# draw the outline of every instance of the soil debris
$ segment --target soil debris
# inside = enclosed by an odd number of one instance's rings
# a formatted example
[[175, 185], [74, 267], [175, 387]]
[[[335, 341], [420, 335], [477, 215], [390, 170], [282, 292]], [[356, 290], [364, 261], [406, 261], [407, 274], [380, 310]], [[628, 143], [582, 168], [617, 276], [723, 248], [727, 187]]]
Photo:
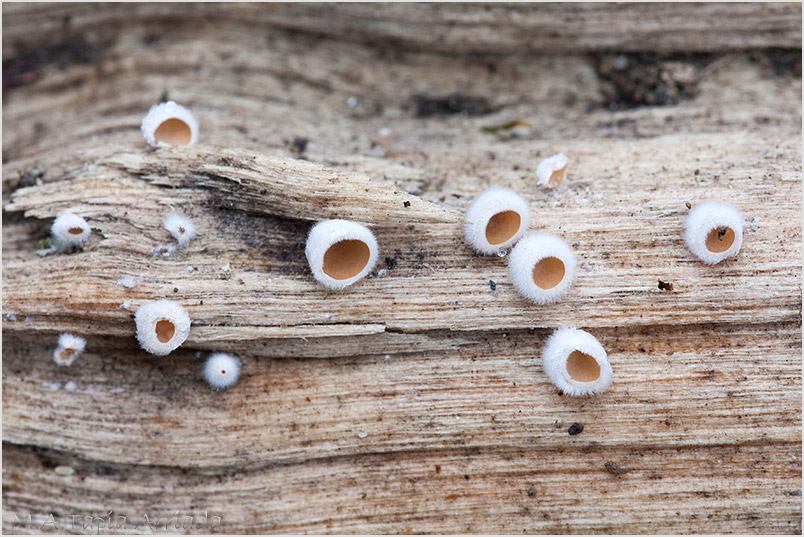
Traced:
[[634, 54], [603, 54], [597, 57], [597, 69], [601, 82], [601, 91], [611, 111], [646, 106], [659, 106], [675, 104], [683, 100], [693, 98], [698, 94], [702, 68], [713, 60], [711, 55], [705, 54], [660, 57], [654, 53], [638, 53]]
[[464, 114], [470, 116], [477, 116], [489, 114], [495, 110], [486, 97], [463, 95], [459, 93], [454, 93], [444, 97], [430, 97], [422, 95], [418, 95], [414, 96], [415, 112], [416, 117], [421, 118], [426, 118], [440, 116], [448, 116], [460, 114]]
[[615, 475], [621, 475], [626, 473], [630, 470], [625, 468], [620, 467], [615, 463], [611, 461], [606, 461], [604, 467], [610, 474]]
[[568, 428], [568, 434], [571, 436], [577, 435], [581, 433], [584, 429], [584, 424], [574, 423]]

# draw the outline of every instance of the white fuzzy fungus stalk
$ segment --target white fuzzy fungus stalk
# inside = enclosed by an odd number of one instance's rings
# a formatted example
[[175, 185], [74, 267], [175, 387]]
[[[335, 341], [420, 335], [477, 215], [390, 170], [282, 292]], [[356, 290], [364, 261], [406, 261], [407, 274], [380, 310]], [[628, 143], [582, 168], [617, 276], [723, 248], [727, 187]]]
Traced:
[[707, 201], [696, 205], [688, 214], [685, 224], [685, 236], [686, 244], [693, 254], [706, 264], [712, 265], [738, 254], [742, 245], [743, 233], [743, 218], [739, 210], [732, 206], [721, 202], [713, 201]]
[[510, 255], [509, 270], [513, 284], [519, 293], [539, 304], [544, 304], [554, 302], [567, 292], [575, 277], [577, 262], [575, 254], [571, 247], [561, 238], [548, 234], [540, 233], [526, 236], [515, 246]]
[[194, 145], [198, 138], [199, 125], [192, 113], [186, 108], [172, 101], [153, 105], [142, 121], [141, 130], [146, 142], [150, 145], [156, 147], [164, 147], [184, 145]]
[[89, 225], [83, 218], [68, 211], [61, 214], [54, 220], [51, 229], [51, 234], [61, 247], [81, 244], [90, 236], [91, 232]]
[[194, 237], [196, 232], [193, 224], [190, 219], [185, 216], [175, 213], [170, 213], [165, 219], [163, 223], [166, 230], [170, 232], [177, 241], [179, 247], [185, 247]]
[[552, 334], [547, 341], [542, 353], [543, 365], [545, 372], [553, 383], [565, 393], [574, 396], [591, 395], [600, 393], [607, 389], [611, 383], [612, 377], [612, 369], [607, 359], [607, 354], [605, 350], [595, 337], [584, 331], [574, 328], [561, 328]]
[[54, 351], [53, 356], [55, 363], [60, 366], [70, 366], [83, 351], [85, 347], [86, 343], [85, 339], [68, 333], [62, 333], [59, 338], [57, 347]]
[[566, 172], [569, 160], [567, 156], [562, 153], [558, 153], [541, 161], [537, 167], [536, 172], [538, 179], [538, 185], [547, 185], [554, 188], [560, 186], [566, 177]]
[[494, 187], [487, 190], [477, 197], [466, 212], [464, 230], [467, 241], [478, 252], [488, 255], [494, 254], [503, 249], [514, 245], [528, 228], [530, 221], [530, 213], [527, 203], [518, 193], [511, 189]]
[[370, 230], [361, 224], [345, 220], [337, 219], [320, 221], [311, 228], [307, 240], [305, 252], [314, 278], [327, 287], [333, 289], [342, 289], [362, 279], [374, 268], [379, 254], [377, 242]]
[[227, 388], [232, 386], [238, 381], [240, 366], [240, 362], [234, 355], [223, 353], [214, 353], [210, 355], [205, 363], [203, 372], [204, 377], [211, 387], [218, 389]]
[[137, 338], [142, 348], [148, 352], [160, 356], [165, 356], [178, 347], [185, 341], [189, 334], [191, 321], [189, 315], [183, 307], [175, 302], [167, 300], [161, 300], [143, 304], [136, 310], [135, 319], [137, 331]]

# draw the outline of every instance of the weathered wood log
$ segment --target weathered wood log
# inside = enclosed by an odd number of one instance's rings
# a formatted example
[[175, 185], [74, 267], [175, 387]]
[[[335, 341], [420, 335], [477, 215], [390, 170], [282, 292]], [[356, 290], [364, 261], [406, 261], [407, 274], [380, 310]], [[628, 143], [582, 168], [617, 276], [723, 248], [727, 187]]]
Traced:
[[[3, 531], [36, 534], [52, 518], [65, 532], [96, 533], [109, 512], [128, 519], [120, 532], [209, 531], [212, 516], [226, 532], [801, 533], [801, 6], [790, 4], [291, 5], [225, 4], [4, 4], [3, 254]], [[563, 302], [538, 307], [515, 294], [504, 258], [477, 256], [463, 241], [461, 219], [472, 198], [493, 184], [521, 191], [533, 211], [532, 228], [563, 235], [579, 256], [579, 278]], [[342, 293], [324, 290], [310, 276], [303, 250], [309, 225], [330, 216], [352, 218], [371, 226], [381, 246], [380, 264], [370, 276]], [[616, 377], [610, 390], [596, 398], [571, 398], [558, 392], [541, 370], [539, 354], [550, 329], [566, 324], [591, 330], [608, 351]], [[683, 244], [683, 221], [692, 203], [717, 198], [737, 205], [747, 218], [740, 256], [711, 268], [698, 262]], [[166, 297], [184, 304], [194, 322], [187, 343], [166, 358], [152, 357], [137, 347], [132, 316], [140, 302]], [[189, 106], [201, 121], [200, 146], [165, 150], [146, 147], [138, 126], [149, 106], [165, 97]], [[40, 257], [36, 252], [54, 217], [67, 208], [87, 218], [94, 235], [82, 248]], [[232, 389], [211, 393], [199, 371], [209, 350], [236, 352], [243, 360], [241, 381]], [[695, 73], [686, 99], [663, 106], [644, 106], [634, 94], [673, 75], [673, 69]], [[199, 233], [186, 249], [169, 252], [161, 219], [173, 209], [191, 216]], [[535, 185], [538, 161], [560, 150], [571, 156], [568, 179], [558, 190]], [[87, 337], [87, 351], [69, 368], [57, 368], [50, 355], [62, 330]], [[604, 54], [616, 52], [627, 65], [614, 82], [600, 66]], [[605, 93], [611, 85], [644, 84], [622, 99]]]
[[[775, 3], [617, 4], [469, 4], [452, 6], [435, 3], [421, 3], [409, 6], [389, 4], [347, 4], [324, 7], [318, 4], [275, 4], [267, 5], [231, 4], [224, 6], [213, 4], [190, 4], [183, 12], [183, 23], [196, 26], [234, 23], [248, 27], [269, 26], [380, 46], [465, 54], [556, 53], [598, 52], [602, 51], [715, 52], [772, 47], [798, 48], [801, 41], [800, 4]], [[34, 13], [21, 7], [9, 7], [7, 13], [15, 18], [15, 27], [7, 29], [10, 44], [34, 40], [38, 44], [52, 42], [65, 33], [65, 20], [84, 28], [100, 29], [106, 26], [105, 34], [113, 34], [123, 22], [167, 30], [175, 25], [175, 13], [170, 7], [130, 4], [123, 6], [49, 6]]]

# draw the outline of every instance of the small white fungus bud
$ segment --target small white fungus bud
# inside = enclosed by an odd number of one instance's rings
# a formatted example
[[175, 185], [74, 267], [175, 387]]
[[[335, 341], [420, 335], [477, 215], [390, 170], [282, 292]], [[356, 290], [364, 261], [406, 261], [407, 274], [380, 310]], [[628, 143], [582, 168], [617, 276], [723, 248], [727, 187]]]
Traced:
[[179, 247], [184, 247], [195, 237], [195, 228], [190, 219], [185, 216], [175, 213], [170, 213], [165, 219], [163, 223], [165, 229], [171, 233], [178, 243]]
[[686, 244], [693, 254], [706, 264], [712, 265], [738, 254], [742, 245], [743, 233], [743, 218], [739, 210], [732, 206], [724, 203], [713, 201], [697, 204], [688, 214], [685, 224], [685, 234]]
[[189, 334], [191, 321], [189, 315], [183, 307], [175, 302], [167, 300], [161, 300], [142, 304], [135, 313], [135, 320], [137, 331], [137, 338], [142, 348], [148, 352], [160, 356], [165, 356], [178, 347], [185, 341]]
[[519, 293], [537, 303], [542, 304], [554, 302], [567, 292], [575, 277], [577, 262], [575, 254], [571, 247], [561, 238], [548, 234], [541, 233], [525, 236], [513, 249], [509, 258], [509, 270], [514, 286]]
[[68, 333], [62, 333], [59, 338], [57, 347], [54, 351], [53, 356], [55, 363], [60, 366], [70, 366], [83, 351], [85, 347], [86, 343], [85, 339]]
[[515, 244], [522, 235], [528, 228], [530, 221], [530, 212], [526, 202], [516, 191], [506, 188], [490, 188], [477, 197], [466, 212], [464, 229], [466, 238], [470, 245], [479, 252], [488, 255], [492, 255]]
[[337, 219], [320, 221], [311, 228], [306, 243], [305, 253], [314, 278], [327, 287], [333, 289], [342, 289], [358, 281], [367, 275], [375, 266], [379, 254], [376, 239], [368, 228], [356, 222]]
[[142, 134], [149, 145], [156, 147], [165, 147], [181, 145], [194, 145], [197, 141], [199, 128], [197, 120], [188, 109], [171, 101], [153, 105], [143, 120], [141, 126]]
[[223, 353], [214, 353], [210, 355], [205, 363], [203, 373], [206, 380], [213, 388], [218, 389], [227, 388], [232, 386], [238, 381], [240, 366], [240, 362], [234, 355]]
[[566, 171], [569, 160], [567, 156], [562, 153], [558, 153], [541, 161], [537, 167], [536, 172], [538, 179], [538, 185], [547, 185], [553, 188], [560, 186], [566, 177]]
[[607, 359], [607, 354], [605, 350], [595, 337], [584, 331], [574, 328], [561, 328], [552, 334], [548, 339], [542, 353], [543, 365], [546, 374], [555, 385], [569, 395], [576, 396], [597, 394], [602, 392], [610, 386], [612, 378], [612, 369]]
[[68, 211], [61, 214], [54, 220], [51, 229], [51, 233], [61, 246], [68, 246], [81, 244], [88, 238], [91, 232], [89, 225], [83, 218]]

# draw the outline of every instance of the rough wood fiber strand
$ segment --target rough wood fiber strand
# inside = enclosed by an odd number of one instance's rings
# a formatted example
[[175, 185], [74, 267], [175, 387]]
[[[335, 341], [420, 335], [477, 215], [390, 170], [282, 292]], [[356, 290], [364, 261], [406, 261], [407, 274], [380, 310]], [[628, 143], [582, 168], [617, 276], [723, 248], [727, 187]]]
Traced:
[[[120, 533], [157, 532], [178, 515], [178, 531], [202, 533], [209, 527], [182, 529], [183, 517], [220, 516], [227, 532], [801, 533], [801, 80], [770, 68], [770, 47], [801, 48], [800, 4], [572, 4], [508, 5], [4, 4], [3, 174], [3, 530], [35, 534], [51, 513], [66, 532], [97, 533], [99, 517], [126, 515], [129, 523]], [[519, 189], [533, 210], [533, 230], [552, 231], [572, 243], [579, 258], [579, 279], [564, 302], [536, 308], [513, 292], [504, 258], [476, 256], [463, 242], [460, 221], [472, 198], [492, 184]], [[696, 97], [672, 106], [609, 111], [593, 55], [628, 52], [706, 53]], [[370, 224], [382, 247], [377, 271], [345, 293], [329, 293], [313, 283], [304, 258], [304, 239], [313, 220], [336, 215]], [[616, 381], [602, 397], [575, 400], [559, 393], [541, 371], [539, 353], [552, 327], [568, 324], [592, 331], [608, 350]], [[740, 257], [712, 268], [695, 261], [681, 240], [687, 205], [709, 198], [731, 201], [747, 218]], [[131, 316], [141, 302], [165, 296], [184, 303], [195, 323], [184, 347], [158, 360], [137, 348]], [[201, 122], [201, 146], [182, 150], [150, 150], [137, 129], [147, 108], [165, 96], [190, 107]], [[35, 255], [54, 216], [68, 207], [85, 216], [94, 230], [90, 243], [70, 254]], [[237, 352], [244, 361], [239, 385], [213, 394], [199, 374], [203, 358], [212, 350]], [[171, 209], [188, 213], [200, 231], [188, 248], [166, 258], [151, 250], [172, 240], [160, 222]], [[417, 118], [417, 99], [457, 95], [480, 98], [483, 112]], [[560, 151], [570, 154], [569, 178], [558, 191], [535, 186], [538, 160]], [[73, 368], [56, 368], [50, 353], [61, 330], [86, 336], [88, 349]], [[139, 279], [130, 290], [116, 283], [125, 275]], [[515, 120], [526, 126], [498, 129]]]

